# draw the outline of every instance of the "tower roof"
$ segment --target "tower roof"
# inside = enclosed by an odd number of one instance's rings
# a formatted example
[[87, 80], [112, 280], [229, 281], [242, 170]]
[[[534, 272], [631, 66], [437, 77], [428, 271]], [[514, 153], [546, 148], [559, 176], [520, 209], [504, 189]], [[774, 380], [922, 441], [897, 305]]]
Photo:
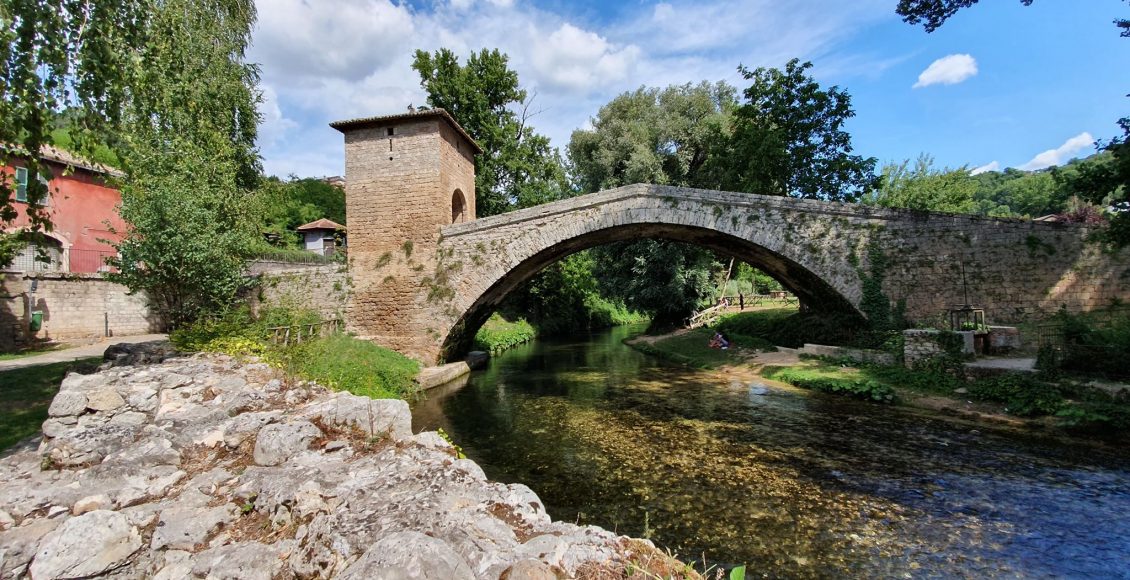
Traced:
[[470, 144], [476, 153], [481, 154], [483, 150], [445, 109], [439, 108], [431, 108], [422, 110], [390, 115], [352, 119], [332, 122], [329, 126], [343, 133], [350, 130], [385, 124], [407, 121], [432, 117], [442, 118]]

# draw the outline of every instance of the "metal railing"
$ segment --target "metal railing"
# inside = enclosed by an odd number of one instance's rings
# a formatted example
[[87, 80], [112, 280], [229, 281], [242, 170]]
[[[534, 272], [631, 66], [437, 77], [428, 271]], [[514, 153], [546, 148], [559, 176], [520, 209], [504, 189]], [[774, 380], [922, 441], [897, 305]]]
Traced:
[[73, 249], [62, 251], [54, 248], [47, 250], [42, 256], [34, 246], [30, 246], [19, 253], [7, 269], [16, 271], [27, 272], [58, 273], [62, 272], [73, 273], [92, 273], [113, 271], [106, 263], [106, 260], [117, 255], [114, 251], [86, 249]]

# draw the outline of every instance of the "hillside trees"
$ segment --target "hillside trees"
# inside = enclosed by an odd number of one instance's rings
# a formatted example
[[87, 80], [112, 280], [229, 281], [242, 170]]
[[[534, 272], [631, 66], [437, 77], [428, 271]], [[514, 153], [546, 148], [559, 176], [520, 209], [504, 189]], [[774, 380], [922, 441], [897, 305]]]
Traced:
[[954, 169], [934, 169], [931, 156], [923, 154], [918, 157], [913, 164], [908, 160], [898, 163], [889, 163], [882, 168], [879, 187], [869, 192], [860, 200], [864, 203], [888, 207], [960, 213], [972, 213], [976, 207], [974, 196], [977, 190], [977, 184], [965, 167]]
[[484, 151], [476, 157], [476, 210], [480, 218], [563, 198], [570, 194], [559, 154], [546, 137], [535, 133], [530, 125], [532, 98], [519, 84], [517, 73], [509, 68], [507, 56], [496, 50], [483, 50], [468, 57], [465, 65], [460, 64], [457, 56], [450, 49], [441, 49], [433, 54], [417, 49], [412, 66], [420, 75], [422, 88], [428, 93], [428, 105], [447, 109]]
[[[1111, 163], [1091, 167], [1074, 182], [1064, 181], [1061, 177], [1061, 183], [1067, 183], [1068, 187], [1078, 190], [1080, 198], [1092, 204], [1105, 204], [1117, 207], [1119, 211], [1110, 216], [1110, 225], [1106, 234], [1107, 240], [1118, 247], [1130, 245], [1130, 115], [1116, 121], [1121, 133], [1105, 143], [1099, 142], [1099, 149], [1111, 153]], [[976, 4], [978, 0], [900, 0], [895, 11], [911, 24], [922, 24], [926, 32], [932, 32], [960, 10]], [[1130, 18], [1115, 18], [1113, 22], [1123, 38], [1130, 38]], [[1025, 5], [1031, 5], [1033, 0], [1020, 0]]]

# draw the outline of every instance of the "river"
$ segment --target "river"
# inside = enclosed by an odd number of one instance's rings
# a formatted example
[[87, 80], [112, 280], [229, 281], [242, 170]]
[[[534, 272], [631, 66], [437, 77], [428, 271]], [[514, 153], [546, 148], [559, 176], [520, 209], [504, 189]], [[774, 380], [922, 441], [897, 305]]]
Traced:
[[624, 534], [646, 537], [700, 568], [747, 564], [752, 577], [1052, 577], [1130, 578], [1130, 450], [1008, 433], [770, 383], [742, 371], [710, 372], [675, 367], [640, 354], [620, 342], [640, 328], [623, 327], [589, 336], [537, 341], [501, 354], [464, 382], [434, 391], [414, 406], [414, 429], [443, 428], [493, 480], [528, 484], [543, 500], [553, 518], [600, 526]]

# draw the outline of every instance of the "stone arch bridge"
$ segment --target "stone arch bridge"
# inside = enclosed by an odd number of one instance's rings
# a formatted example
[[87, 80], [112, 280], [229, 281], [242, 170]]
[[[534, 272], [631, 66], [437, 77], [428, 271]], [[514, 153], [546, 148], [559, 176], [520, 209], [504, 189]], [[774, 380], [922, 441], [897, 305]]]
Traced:
[[[633, 185], [442, 228], [431, 260], [421, 256], [416, 304], [381, 324], [387, 332], [380, 341], [430, 362], [465, 352], [474, 334], [505, 295], [545, 267], [576, 251], [616, 241], [655, 237], [697, 244], [754, 264], [798, 296], [802, 303], [817, 310], [859, 311], [865, 277], [878, 275], [883, 292], [892, 302], [904, 301], [909, 318], [922, 320], [941, 316], [951, 305], [963, 303], [961, 268], [964, 262], [972, 303], [985, 308], [989, 321], [1014, 322], [1059, 308], [1086, 310], [1130, 297], [1130, 260], [1116, 260], [1085, 241], [1088, 229], [1065, 224], [883, 209], [857, 205], [651, 185]], [[886, 264], [872, 264], [879, 255]]]
[[434, 111], [333, 124], [346, 134], [347, 203], [352, 291], [346, 325], [356, 333], [430, 364], [464, 353], [477, 330], [506, 294], [547, 266], [576, 251], [616, 241], [655, 237], [697, 244], [750, 263], [776, 278], [811, 309], [860, 312], [865, 280], [877, 281], [886, 300], [904, 303], [909, 318], [922, 321], [940, 318], [951, 305], [963, 303], [962, 264], [972, 303], [985, 309], [989, 322], [1008, 323], [1048, 314], [1062, 306], [1079, 312], [1130, 299], [1130, 250], [1112, 254], [1087, 239], [1092, 230], [1072, 224], [886, 209], [861, 205], [651, 185], [632, 185], [476, 220], [474, 214], [473, 144], [446, 113]]

